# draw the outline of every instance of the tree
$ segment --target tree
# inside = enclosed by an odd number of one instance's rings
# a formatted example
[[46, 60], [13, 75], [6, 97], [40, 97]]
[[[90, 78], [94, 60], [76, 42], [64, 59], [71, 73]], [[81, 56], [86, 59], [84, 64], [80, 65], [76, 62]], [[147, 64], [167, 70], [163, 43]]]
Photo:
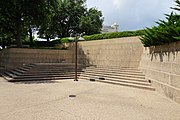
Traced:
[[57, 10], [54, 17], [53, 18], [53, 25], [55, 29], [56, 27], [56, 30], [57, 34], [63, 36], [61, 37], [69, 36], [69, 31], [79, 31], [79, 25], [81, 16], [83, 16], [86, 11], [85, 4], [86, 1], [84, 0], [61, 0], [60, 10], [59, 8], [58, 12]]
[[17, 47], [22, 47], [22, 33], [25, 32], [26, 32], [27, 35], [27, 28], [29, 28], [31, 24], [35, 24], [38, 22], [36, 22], [39, 14], [40, 13], [44, 15], [46, 14], [44, 9], [48, 10], [47, 9], [49, 6], [57, 4], [55, 2], [59, 0], [7, 0], [1, 0], [0, 3], [0, 14], [1, 18], [0, 21], [0, 25], [9, 32], [11, 32], [13, 35], [17, 43]]
[[53, 0], [52, 1], [52, 2], [48, 3], [50, 4], [46, 4], [48, 5], [43, 7], [45, 8], [44, 11], [42, 11], [44, 15], [43, 17], [43, 21], [41, 21], [38, 27], [39, 29], [39, 33], [38, 33], [40, 38], [46, 38], [48, 42], [53, 36], [54, 38], [56, 35], [55, 28], [57, 28], [57, 26], [56, 26], [54, 21], [53, 20], [54, 15], [55, 17], [55, 13], [59, 12], [60, 4], [61, 6], [61, 2], [62, 1], [58, 0], [55, 2], [54, 3]]
[[55, 34], [62, 36], [60, 37], [65, 37], [69, 36], [70, 32], [74, 31], [75, 32], [86, 32], [86, 34], [92, 34], [99, 33], [102, 27], [103, 20], [101, 11], [96, 10], [98, 9], [92, 8], [88, 10], [85, 5], [86, 0], [61, 0], [61, 3], [58, 10], [56, 12], [55, 10], [55, 15], [52, 17], [50, 26], [48, 27], [51, 32], [52, 36]]
[[102, 26], [103, 20], [102, 16], [102, 12], [97, 10], [98, 9], [92, 8], [90, 8], [85, 15], [81, 17], [80, 23], [79, 27], [80, 26], [81, 33], [82, 32], [84, 32], [88, 35], [100, 33]]
[[176, 0], [175, 3], [176, 3], [176, 7], [175, 8], [173, 7], [170, 8], [178, 11], [180, 11], [180, 0]]
[[[155, 26], [151, 28], [147, 28], [145, 31], [145, 35], [141, 36], [141, 41], [144, 45], [146, 47], [160, 45], [168, 43], [175, 42], [180, 40], [180, 15], [172, 12], [171, 13], [170, 15], [166, 14], [166, 21], [162, 20], [160, 20], [157, 22], [158, 26]], [[175, 0], [176, 4], [177, 4], [175, 8], [172, 8], [172, 9], [180, 11], [180, 2], [179, 0]]]
[[[20, 0], [11, 0], [7, 1], [5, 0], [1, 0], [0, 4], [1, 12], [1, 14], [0, 12], [2, 18], [4, 19], [2, 20], [1, 21], [1, 25], [4, 24], [3, 27], [5, 29], [9, 29], [9, 32], [11, 32], [15, 38], [18, 47], [22, 47], [21, 35], [22, 35], [24, 20], [24, 16], [28, 15], [27, 14], [27, 10], [26, 9], [28, 8], [27, 4], [28, 6], [27, 2]], [[6, 24], [3, 23], [7, 22], [6, 23]]]
[[[7, 38], [8, 35], [11, 40], [15, 40], [17, 44], [17, 47], [22, 47], [22, 44], [23, 38], [29, 35], [30, 41], [32, 45], [32, 41], [33, 43], [32, 30], [34, 28], [38, 28], [40, 37], [46, 38], [48, 42], [52, 37], [59, 35], [61, 35], [61, 37], [68, 36], [69, 36], [70, 31], [84, 32], [84, 31], [88, 33], [89, 34], [99, 33], [100, 29], [102, 26], [102, 14], [99, 10], [93, 9], [87, 10], [86, 5], [85, 7], [86, 0], [7, 0], [1, 0], [0, 3], [0, 25], [3, 33], [0, 33], [1, 34], [8, 34], [6, 35], [1, 35], [6, 37], [3, 38]], [[90, 23], [86, 23], [86, 19], [88, 19]]]

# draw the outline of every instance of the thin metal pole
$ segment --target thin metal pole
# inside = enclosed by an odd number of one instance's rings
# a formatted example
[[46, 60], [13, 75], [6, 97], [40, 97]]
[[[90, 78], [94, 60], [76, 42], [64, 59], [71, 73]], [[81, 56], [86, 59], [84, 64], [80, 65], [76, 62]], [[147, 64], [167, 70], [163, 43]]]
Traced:
[[73, 81], [78, 81], [77, 76], [77, 36], [76, 34], [75, 43], [75, 80]]

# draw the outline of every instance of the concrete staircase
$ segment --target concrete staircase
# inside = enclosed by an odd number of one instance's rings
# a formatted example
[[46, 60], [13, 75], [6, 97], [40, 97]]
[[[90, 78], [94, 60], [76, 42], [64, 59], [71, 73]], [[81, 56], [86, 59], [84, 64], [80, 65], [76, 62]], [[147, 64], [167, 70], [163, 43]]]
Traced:
[[88, 67], [84, 70], [85, 72], [80, 75], [80, 79], [84, 79], [87, 80], [100, 82], [112, 84], [119, 85], [127, 86], [132, 87], [144, 89], [151, 90], [155, 90], [151, 85], [150, 81], [146, 80], [144, 75], [143, 74], [139, 69], [135, 68], [128, 68], [108, 67], [100, 67], [90, 66], [92, 67]]
[[[36, 81], [49, 80], [53, 80], [70, 79], [74, 79], [75, 74], [74, 63], [36, 63], [32, 64], [24, 65], [23, 66], [16, 69], [11, 70], [4, 72], [3, 77], [6, 79], [10, 82], [14, 82], [31, 81]], [[83, 71], [81, 70], [85, 67], [82, 65], [78, 65], [78, 77]]]
[[[131, 68], [107, 67], [100, 67], [93, 66], [87, 67], [79, 64], [78, 67], [78, 79], [83, 79], [87, 80], [100, 82], [118, 85], [120, 85], [138, 88], [150, 90], [155, 90], [151, 85], [150, 81], [146, 80], [144, 75], [143, 74], [139, 69], [135, 68]], [[24, 66], [15, 69], [4, 72], [2, 76], [10, 82], [14, 82], [33, 81], [54, 80], [61, 80], [74, 79], [75, 76], [74, 63], [33, 63], [35, 64], [22, 65]]]

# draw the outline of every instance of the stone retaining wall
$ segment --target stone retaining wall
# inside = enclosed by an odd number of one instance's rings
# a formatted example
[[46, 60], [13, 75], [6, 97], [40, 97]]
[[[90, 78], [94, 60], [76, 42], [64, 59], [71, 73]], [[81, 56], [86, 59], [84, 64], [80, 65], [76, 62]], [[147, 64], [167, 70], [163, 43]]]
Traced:
[[168, 45], [164, 45], [155, 47], [145, 48], [144, 49], [141, 60], [139, 69], [140, 68], [145, 74], [147, 79], [151, 80], [153, 85], [159, 93], [160, 93], [166, 96], [179, 103], [180, 103], [180, 42], [176, 42]]
[[139, 37], [128, 37], [124, 38], [110, 39], [105, 40], [89, 41], [83, 42], [79, 42], [78, 46], [79, 54], [78, 58], [80, 63], [93, 65], [102, 66], [109, 66], [128, 67], [138, 67], [140, 62], [142, 51], [143, 53], [143, 47], [141, 43], [140, 42]]
[[38, 49], [25, 49], [11, 48], [1, 52], [0, 57], [0, 66], [6, 67], [4, 68], [6, 69], [10, 69], [18, 67], [24, 65], [22, 64], [37, 63], [55, 63], [68, 62], [72, 62], [73, 54], [71, 51], [65, 50], [56, 50]]

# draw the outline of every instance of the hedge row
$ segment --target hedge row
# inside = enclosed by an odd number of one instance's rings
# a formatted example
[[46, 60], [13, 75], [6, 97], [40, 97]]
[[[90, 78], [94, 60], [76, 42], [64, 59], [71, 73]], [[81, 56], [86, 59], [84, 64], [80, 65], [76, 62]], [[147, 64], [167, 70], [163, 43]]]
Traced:
[[[145, 31], [144, 33], [144, 30], [139, 30], [135, 31], [131, 31], [117, 32], [108, 33], [96, 34], [87, 36], [83, 36], [83, 37], [86, 41], [93, 40], [109, 39], [118, 38], [124, 37], [139, 36], [144, 35]], [[60, 39], [57, 40], [54, 40], [54, 42], [58, 42], [59, 40], [59, 43], [71, 42], [73, 41], [68, 40], [68, 37]]]
[[144, 34], [144, 31], [143, 30], [139, 30], [137, 31], [131, 31], [117, 32], [109, 33], [97, 34], [88, 36], [84, 36], [85, 40], [95, 40], [108, 39], [117, 38], [128, 37], [135, 36], [139, 36]]

